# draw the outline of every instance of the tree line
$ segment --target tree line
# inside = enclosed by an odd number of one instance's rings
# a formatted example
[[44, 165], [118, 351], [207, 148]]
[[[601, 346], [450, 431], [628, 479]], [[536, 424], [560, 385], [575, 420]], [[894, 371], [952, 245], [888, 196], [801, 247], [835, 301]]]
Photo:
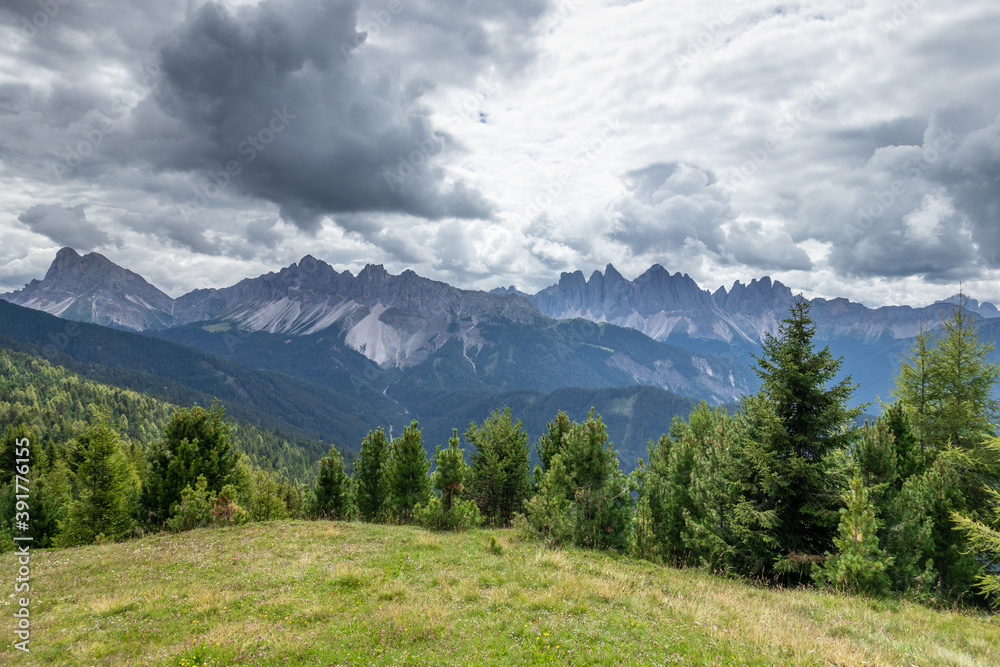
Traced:
[[[464, 431], [472, 452], [467, 462], [458, 431], [428, 459], [417, 420], [392, 439], [380, 428], [368, 433], [350, 465], [335, 447], [319, 462], [314, 485], [285, 488], [234, 452], [222, 406], [175, 411], [161, 438], [141, 456], [126, 448], [106, 416], [96, 418], [66, 458], [41, 464], [39, 513], [31, 518], [42, 542], [58, 546], [125, 538], [148, 530], [178, 530], [290, 516], [422, 525], [435, 530], [463, 530], [479, 526], [510, 527], [554, 546], [569, 544], [616, 551], [678, 567], [705, 567], [716, 573], [787, 585], [808, 584], [875, 595], [894, 594], [944, 603], [999, 600], [997, 520], [1000, 515], [1000, 446], [995, 425], [1000, 409], [995, 392], [999, 369], [987, 360], [993, 344], [981, 341], [971, 316], [961, 303], [936, 333], [921, 331], [897, 372], [894, 399], [874, 422], [856, 425], [864, 407], [848, 408], [855, 386], [850, 377], [837, 379], [842, 361], [814, 345], [808, 302], [797, 300], [775, 335], [765, 335], [755, 369], [763, 384], [733, 412], [703, 403], [648, 447], [648, 459], [626, 476], [600, 416], [592, 410], [581, 423], [559, 411], [534, 447], [538, 463], [531, 471], [528, 435], [506, 407]], [[0, 444], [6, 461], [14, 440], [28, 432], [23, 425], [9, 428]], [[0, 512], [12, 501], [8, 474], [0, 480]]]

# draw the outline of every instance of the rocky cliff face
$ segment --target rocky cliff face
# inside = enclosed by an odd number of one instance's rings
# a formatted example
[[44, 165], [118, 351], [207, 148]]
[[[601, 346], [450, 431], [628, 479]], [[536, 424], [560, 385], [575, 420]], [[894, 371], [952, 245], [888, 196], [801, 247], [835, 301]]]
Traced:
[[59, 251], [42, 281], [33, 280], [23, 288], [0, 296], [4, 300], [71, 320], [95, 323], [125, 329], [142, 330], [167, 326], [172, 320], [172, 299], [136, 274], [116, 265], [100, 254], [92, 253], [82, 256], [69, 247]]
[[[767, 277], [744, 283], [736, 282], [728, 289], [721, 287], [713, 293], [703, 290], [686, 274], [672, 274], [656, 264], [633, 281], [626, 280], [609, 264], [603, 274], [595, 271], [588, 280], [579, 272], [562, 274], [558, 283], [528, 297], [546, 314], [555, 318], [582, 318], [637, 329], [657, 340], [683, 344], [683, 339], [737, 344], [748, 341], [759, 343], [766, 333], [774, 334], [796, 296], [788, 287]], [[821, 341], [847, 337], [868, 342], [880, 340], [911, 338], [923, 327], [934, 327], [952, 311], [957, 296], [922, 308], [892, 306], [873, 309], [842, 298], [829, 300], [821, 298], [811, 300], [811, 314], [817, 326], [817, 339]], [[981, 317], [1000, 317], [1000, 311], [992, 304], [973, 301], [967, 303], [970, 310]], [[501, 291], [508, 293], [517, 291], [510, 287]]]
[[347, 271], [339, 273], [323, 261], [306, 255], [301, 261], [274, 273], [242, 281], [231, 287], [215, 290], [196, 290], [177, 299], [175, 306], [175, 324], [181, 324], [212, 319], [230, 321], [245, 329], [295, 335], [308, 335], [334, 327], [345, 334], [345, 343], [380, 365], [406, 367], [418, 364], [452, 338], [458, 338], [467, 347], [481, 342], [477, 324], [505, 320], [522, 323], [544, 318], [535, 305], [520, 296], [491, 294], [458, 289], [444, 283], [423, 278], [408, 270], [397, 276], [390, 275], [381, 265], [367, 265], [356, 277]]
[[597, 270], [587, 280], [581, 271], [562, 274], [558, 283], [530, 297], [545, 314], [557, 319], [582, 318], [636, 329], [657, 340], [664, 341], [677, 336], [730, 342], [743, 336], [739, 329], [715, 302], [712, 294], [702, 289], [686, 274], [671, 274], [659, 265], [655, 265], [633, 281], [627, 281], [610, 263], [603, 274]]
[[69, 247], [60, 250], [43, 280], [35, 280], [21, 290], [2, 296], [5, 300], [65, 318], [139, 331], [154, 330], [208, 320], [229, 321], [246, 330], [303, 336], [332, 328], [344, 334], [346, 344], [381, 365], [408, 367], [419, 363], [453, 337], [460, 339], [464, 346], [480, 344], [479, 324], [508, 321], [522, 324], [545, 318], [531, 301], [516, 295], [499, 295], [458, 289], [444, 283], [423, 278], [409, 270], [393, 277], [380, 265], [367, 265], [356, 277], [347, 271], [340, 273], [321, 260], [308, 256], [288, 267], [220, 289], [197, 289], [174, 300], [139, 277], [95, 252], [82, 257]]

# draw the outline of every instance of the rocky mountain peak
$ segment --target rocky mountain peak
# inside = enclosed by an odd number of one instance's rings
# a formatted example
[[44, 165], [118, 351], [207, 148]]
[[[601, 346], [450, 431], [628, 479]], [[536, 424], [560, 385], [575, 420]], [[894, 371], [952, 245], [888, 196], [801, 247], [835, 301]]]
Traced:
[[68, 319], [133, 329], [142, 329], [162, 326], [169, 322], [173, 301], [170, 297], [150, 284], [142, 277], [115, 264], [102, 255], [93, 252], [82, 256], [73, 249], [67, 247], [59, 250], [42, 281], [34, 280], [22, 289], [2, 296], [8, 301]]

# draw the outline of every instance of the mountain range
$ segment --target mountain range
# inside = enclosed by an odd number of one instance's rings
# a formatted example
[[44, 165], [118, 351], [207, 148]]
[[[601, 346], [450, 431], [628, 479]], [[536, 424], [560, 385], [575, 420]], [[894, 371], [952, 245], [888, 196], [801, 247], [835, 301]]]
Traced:
[[[711, 291], [703, 289], [689, 276], [655, 265], [630, 282], [610, 265], [586, 278], [582, 272], [563, 273], [557, 283], [531, 295], [509, 287], [486, 292], [461, 289], [405, 271], [393, 276], [380, 265], [368, 265], [355, 276], [308, 255], [290, 266], [219, 289], [197, 289], [175, 299], [95, 252], [82, 256], [69, 247], [61, 249], [44, 277], [0, 298], [63, 318], [132, 331], [185, 345], [258, 370], [275, 371], [357, 396], [362, 389], [398, 402], [405, 412], [416, 392], [550, 392], [567, 387], [590, 389], [644, 385], [715, 403], [731, 402], [758, 387], [751, 365], [765, 334], [774, 334], [796, 296], [789, 287], [765, 277]], [[954, 309], [955, 298], [920, 308], [893, 305], [874, 309], [843, 298], [810, 300], [817, 341], [844, 357], [843, 371], [861, 383], [858, 402], [888, 398], [894, 367], [920, 327], [933, 328]], [[1000, 322], [1000, 311], [992, 304], [968, 300], [966, 305], [982, 323]]]
[[[765, 333], [774, 334], [796, 296], [790, 288], [767, 277], [752, 280], [747, 284], [736, 281], [728, 290], [722, 286], [714, 292], [702, 289], [686, 274], [671, 274], [660, 265], [655, 265], [632, 281], [627, 280], [609, 263], [603, 273], [595, 270], [588, 280], [581, 271], [562, 273], [559, 282], [532, 295], [517, 291], [513, 286], [492, 290], [497, 294], [515, 294], [531, 300], [548, 316], [559, 319], [580, 317], [597, 322], [605, 322], [638, 330], [656, 340], [684, 345], [688, 341], [713, 341], [727, 345], [759, 344]], [[816, 298], [810, 300], [810, 314], [816, 325], [816, 340], [823, 341], [846, 337], [869, 343], [880, 340], [913, 338], [922, 326], [932, 328], [950, 313], [958, 299], [957, 295], [926, 307], [888, 306], [873, 309], [843, 298], [830, 299]], [[1000, 312], [995, 305], [969, 299], [965, 306], [983, 319], [1000, 318]]]

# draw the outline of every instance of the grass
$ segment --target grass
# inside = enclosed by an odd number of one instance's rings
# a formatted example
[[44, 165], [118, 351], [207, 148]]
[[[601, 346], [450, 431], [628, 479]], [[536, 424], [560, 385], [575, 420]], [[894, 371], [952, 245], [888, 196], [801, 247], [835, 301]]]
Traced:
[[[582, 550], [549, 551], [502, 530], [440, 535], [415, 528], [346, 523], [293, 521], [153, 536], [134, 542], [32, 553], [31, 654], [13, 649], [13, 593], [6, 599], [6, 643], [0, 651], [0, 665], [663, 665], [1000, 665], [1000, 623], [992, 616], [804, 590], [763, 589], [689, 570], [679, 571], [608, 554]], [[4, 557], [0, 586], [12, 592], [15, 567], [12, 557]]]

